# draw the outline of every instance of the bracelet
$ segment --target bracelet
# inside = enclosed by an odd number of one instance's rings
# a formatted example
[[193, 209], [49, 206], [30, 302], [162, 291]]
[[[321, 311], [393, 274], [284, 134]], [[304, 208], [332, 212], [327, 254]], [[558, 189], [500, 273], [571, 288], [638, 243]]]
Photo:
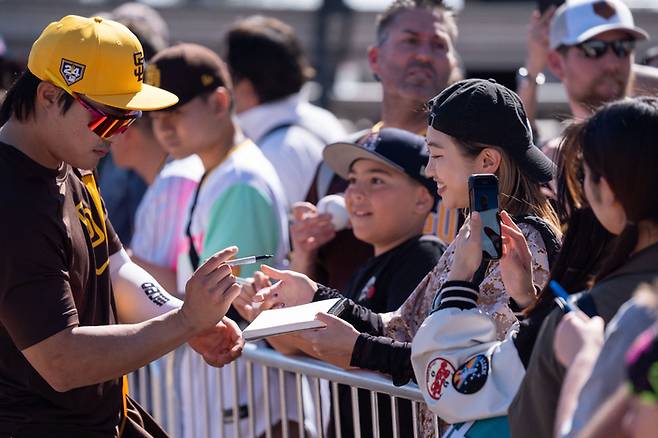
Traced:
[[517, 82], [528, 80], [527, 81], [533, 82], [537, 85], [542, 85], [546, 82], [546, 78], [544, 74], [540, 72], [536, 76], [530, 75], [526, 67], [520, 67], [517, 71]]

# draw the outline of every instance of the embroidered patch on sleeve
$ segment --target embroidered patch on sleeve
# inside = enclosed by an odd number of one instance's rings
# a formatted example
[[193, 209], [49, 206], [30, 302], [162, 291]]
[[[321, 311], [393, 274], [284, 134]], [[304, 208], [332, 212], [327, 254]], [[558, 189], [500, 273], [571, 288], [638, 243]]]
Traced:
[[463, 394], [473, 394], [481, 390], [487, 380], [490, 368], [487, 356], [481, 354], [475, 356], [470, 359], [455, 371], [452, 378], [452, 383], [456, 391], [457, 391]]
[[437, 357], [428, 364], [426, 372], [426, 384], [428, 393], [432, 399], [439, 400], [441, 397], [443, 389], [449, 385], [449, 380], [455, 369], [449, 361], [441, 357]]

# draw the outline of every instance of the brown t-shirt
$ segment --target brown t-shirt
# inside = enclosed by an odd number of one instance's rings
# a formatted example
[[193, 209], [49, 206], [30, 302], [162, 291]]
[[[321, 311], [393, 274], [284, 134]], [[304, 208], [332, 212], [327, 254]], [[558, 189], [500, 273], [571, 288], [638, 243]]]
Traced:
[[[104, 212], [104, 207], [91, 173], [65, 166], [57, 171], [41, 166], [13, 147], [0, 143], [0, 296], [0, 436], [32, 437], [37, 436], [59, 437], [64, 436], [115, 436], [123, 406], [121, 379], [114, 380], [61, 393], [52, 389], [23, 356], [21, 351], [71, 326], [107, 325], [116, 323], [116, 313], [108, 265], [110, 255], [120, 250], [121, 245]], [[77, 357], [70, 357], [72, 363]]]

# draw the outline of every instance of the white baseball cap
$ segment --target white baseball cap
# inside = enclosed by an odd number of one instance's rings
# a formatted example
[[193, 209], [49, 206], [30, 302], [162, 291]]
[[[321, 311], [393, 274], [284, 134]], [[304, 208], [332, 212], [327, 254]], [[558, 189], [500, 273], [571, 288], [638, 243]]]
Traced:
[[632, 14], [628, 6], [620, 0], [567, 0], [556, 12], [551, 22], [549, 37], [549, 43], [551, 50], [563, 45], [576, 45], [604, 32], [612, 30], [623, 30], [639, 40], [645, 40], [649, 39], [648, 33], [642, 29], [635, 26]]

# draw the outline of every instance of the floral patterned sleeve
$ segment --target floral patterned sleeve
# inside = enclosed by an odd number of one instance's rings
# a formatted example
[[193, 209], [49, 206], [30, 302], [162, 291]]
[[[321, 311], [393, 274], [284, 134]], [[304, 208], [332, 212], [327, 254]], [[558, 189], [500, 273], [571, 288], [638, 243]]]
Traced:
[[384, 324], [385, 335], [395, 340], [403, 342], [411, 342], [418, 329], [430, 311], [433, 299], [437, 291], [446, 280], [448, 275], [450, 266], [454, 257], [454, 247], [451, 243], [439, 260], [436, 266], [425, 277], [399, 309], [393, 312], [382, 314], [382, 320]]
[[[399, 309], [393, 312], [382, 314], [382, 320], [385, 326], [385, 335], [395, 340], [403, 342], [411, 342], [415, 334], [422, 323], [429, 314], [434, 297], [436, 293], [447, 279], [454, 256], [454, 247], [452, 243], [446, 250], [433, 270], [425, 277]], [[483, 280], [480, 285], [480, 292], [478, 306], [484, 312], [492, 316], [496, 324], [498, 339], [503, 339], [508, 330], [517, 319], [509, 306], [509, 296], [504, 288], [498, 262], [492, 262], [489, 267]], [[543, 288], [549, 279], [549, 267], [547, 251], [540, 233], [529, 224], [522, 223], [518, 225], [525, 237], [532, 256], [533, 279], [535, 284]]]
[[[496, 324], [498, 340], [502, 340], [511, 326], [517, 319], [509, 306], [509, 296], [505, 290], [500, 271], [500, 264], [496, 262], [491, 264], [479, 288], [478, 307], [485, 313], [491, 316]], [[541, 288], [545, 286], [549, 278], [549, 265], [546, 247], [539, 231], [528, 224], [522, 223], [518, 225], [525, 237], [532, 256], [533, 283]]]

